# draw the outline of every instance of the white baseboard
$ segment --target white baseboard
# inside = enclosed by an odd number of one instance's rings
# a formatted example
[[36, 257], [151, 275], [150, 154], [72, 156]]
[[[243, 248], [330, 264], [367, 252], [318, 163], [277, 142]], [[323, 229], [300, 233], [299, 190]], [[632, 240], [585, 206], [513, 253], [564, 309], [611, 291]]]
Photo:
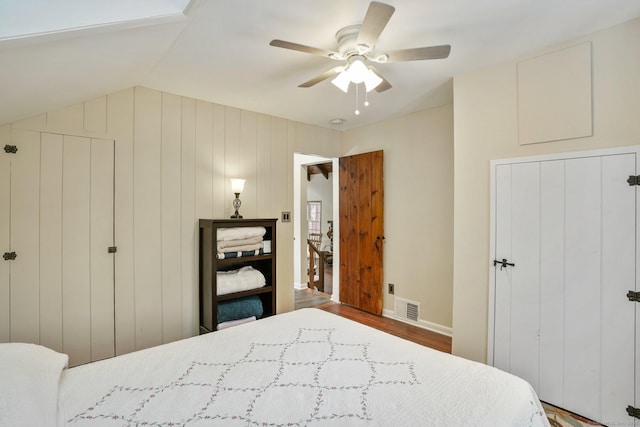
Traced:
[[294, 282], [294, 288], [298, 290], [308, 289], [307, 283], [305, 283], [303, 284]]
[[400, 321], [412, 325], [438, 333], [445, 336], [452, 337], [452, 328], [448, 327], [438, 324], [419, 319], [418, 322], [410, 322], [400, 318], [395, 317], [393, 310], [384, 309], [382, 314], [385, 317]]

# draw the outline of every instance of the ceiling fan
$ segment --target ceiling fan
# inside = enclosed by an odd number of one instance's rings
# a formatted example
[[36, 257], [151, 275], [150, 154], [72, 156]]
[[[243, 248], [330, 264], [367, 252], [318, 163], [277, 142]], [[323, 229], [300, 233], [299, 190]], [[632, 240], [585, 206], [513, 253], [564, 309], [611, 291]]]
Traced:
[[351, 82], [358, 84], [364, 82], [367, 93], [374, 89], [378, 92], [386, 91], [392, 86], [373, 65], [369, 65], [365, 63], [385, 63], [448, 58], [451, 49], [451, 45], [443, 45], [379, 52], [375, 51], [375, 43], [396, 9], [392, 6], [374, 1], [370, 4], [362, 24], [348, 26], [341, 29], [336, 33], [336, 37], [338, 48], [336, 52], [276, 39], [269, 43], [273, 46], [326, 57], [333, 60], [342, 61], [343, 65], [337, 66], [310, 80], [299, 85], [298, 87], [310, 87], [327, 79], [336, 76], [331, 82], [346, 93]]

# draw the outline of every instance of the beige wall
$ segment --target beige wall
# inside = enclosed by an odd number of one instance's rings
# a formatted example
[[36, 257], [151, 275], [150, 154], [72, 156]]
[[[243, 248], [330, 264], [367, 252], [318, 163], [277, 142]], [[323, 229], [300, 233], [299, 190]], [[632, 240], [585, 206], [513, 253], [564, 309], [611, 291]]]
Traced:
[[421, 302], [421, 321], [425, 326], [448, 332], [452, 321], [453, 152], [453, 107], [449, 105], [408, 115], [397, 119], [343, 132], [343, 155], [348, 155], [384, 149], [384, 233], [386, 238], [384, 256], [384, 310], [394, 310], [394, 297], [386, 292], [387, 283], [395, 283], [395, 296]]
[[[115, 241], [118, 248], [115, 271], [116, 347], [119, 354], [189, 336], [197, 332], [197, 218], [226, 218], [232, 213], [229, 177], [247, 178], [241, 210], [244, 217], [280, 217], [281, 211], [293, 211], [293, 155], [294, 151], [313, 152], [331, 157], [339, 153], [341, 137], [339, 132], [140, 87], [135, 87], [0, 127], [0, 142], [9, 142], [12, 128], [113, 139], [116, 143], [115, 164]], [[278, 222], [277, 268], [278, 274], [277, 312], [293, 310], [293, 223]]]
[[489, 256], [489, 197], [489, 160], [495, 159], [640, 144], [640, 86], [638, 78], [640, 71], [640, 19], [535, 53], [531, 57], [574, 45], [583, 41], [592, 41], [593, 93], [593, 137], [522, 146], [518, 145], [516, 60], [462, 75], [454, 78], [454, 166], [455, 170], [454, 225], [453, 352], [458, 355], [480, 361], [486, 361], [488, 282], [490, 261]]

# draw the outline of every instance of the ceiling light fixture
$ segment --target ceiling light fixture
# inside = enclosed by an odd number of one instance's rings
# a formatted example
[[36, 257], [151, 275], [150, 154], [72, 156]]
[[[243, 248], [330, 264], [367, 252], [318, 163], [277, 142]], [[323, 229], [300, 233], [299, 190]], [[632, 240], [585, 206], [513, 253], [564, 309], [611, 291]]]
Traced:
[[361, 114], [358, 108], [358, 85], [363, 82], [366, 90], [364, 106], [368, 107], [369, 105], [367, 94], [383, 82], [383, 79], [379, 76], [371, 69], [364, 64], [364, 57], [360, 55], [354, 55], [348, 59], [349, 64], [332, 80], [332, 84], [347, 94], [351, 83], [355, 83], [356, 95], [356, 106], [355, 115]]

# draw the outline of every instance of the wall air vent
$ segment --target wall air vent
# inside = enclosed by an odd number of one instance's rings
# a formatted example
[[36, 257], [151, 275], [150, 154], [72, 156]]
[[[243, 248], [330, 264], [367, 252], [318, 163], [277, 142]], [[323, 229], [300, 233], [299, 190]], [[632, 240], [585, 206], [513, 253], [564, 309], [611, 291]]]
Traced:
[[420, 303], [418, 302], [396, 297], [395, 300], [395, 305], [394, 316], [397, 318], [414, 322], [417, 322], [420, 317]]

